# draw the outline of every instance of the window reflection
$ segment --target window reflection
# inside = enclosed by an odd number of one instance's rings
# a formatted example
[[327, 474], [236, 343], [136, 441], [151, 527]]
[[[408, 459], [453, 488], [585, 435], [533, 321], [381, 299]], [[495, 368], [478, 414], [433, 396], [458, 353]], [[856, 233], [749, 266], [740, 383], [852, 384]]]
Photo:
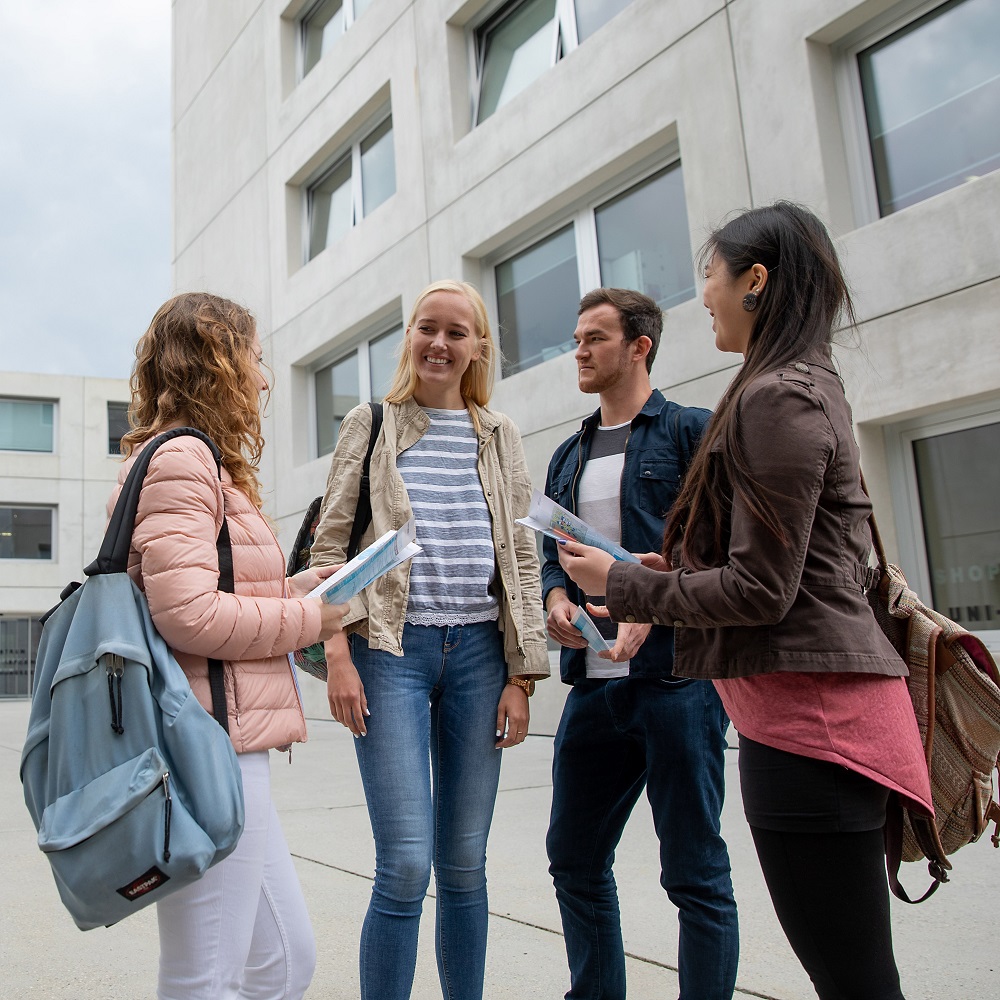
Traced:
[[351, 181], [351, 158], [348, 154], [310, 191], [310, 226], [309, 259], [313, 257], [349, 230], [353, 224]]
[[393, 330], [371, 341], [369, 345], [369, 358], [371, 385], [370, 399], [374, 402], [380, 402], [389, 388], [397, 367], [398, 349], [402, 341], [404, 332], [402, 324]]
[[366, 216], [394, 193], [396, 188], [392, 123], [392, 119], [388, 118], [367, 138], [361, 144], [361, 164], [363, 199], [363, 214]]
[[578, 40], [582, 42], [630, 4], [633, 0], [575, 0]]
[[681, 165], [677, 163], [595, 210], [602, 286], [636, 289], [653, 298], [663, 310], [695, 296], [695, 286]]
[[496, 273], [501, 348], [504, 355], [503, 374], [507, 376], [530, 367], [572, 348], [580, 291], [573, 224], [547, 238], [497, 266]]
[[1000, 5], [994, 0], [958, 0], [943, 6], [857, 55], [881, 215], [887, 215], [1000, 167]]
[[1000, 510], [995, 499], [1000, 493], [1000, 468], [996, 457], [1000, 450], [1000, 422], [913, 441], [913, 451], [927, 557], [932, 584], [933, 606], [971, 630], [1000, 629]]
[[345, 415], [360, 402], [357, 355], [356, 351], [316, 372], [315, 385], [318, 454], [323, 455], [333, 451], [339, 434], [340, 425]]
[[302, 24], [303, 40], [303, 76], [311, 70], [329, 50], [335, 40], [341, 36], [346, 30], [345, 12], [342, 0], [322, 0], [304, 19]]

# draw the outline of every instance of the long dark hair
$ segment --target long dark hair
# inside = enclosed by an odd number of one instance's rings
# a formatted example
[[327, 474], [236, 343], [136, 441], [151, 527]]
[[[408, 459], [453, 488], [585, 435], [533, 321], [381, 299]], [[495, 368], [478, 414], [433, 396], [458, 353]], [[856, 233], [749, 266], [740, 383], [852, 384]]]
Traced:
[[[768, 269], [768, 280], [760, 295], [744, 363], [728, 387], [708, 424], [666, 525], [663, 552], [669, 563], [674, 545], [681, 539], [684, 564], [697, 570], [718, 564], [726, 557], [724, 535], [734, 495], [738, 495], [755, 518], [759, 519], [782, 545], [787, 544], [778, 507], [781, 499], [756, 481], [738, 432], [738, 408], [743, 391], [755, 377], [781, 368], [810, 351], [830, 345], [835, 324], [841, 315], [854, 325], [853, 306], [836, 251], [822, 222], [811, 211], [781, 200], [771, 205], [745, 211], [712, 233], [701, 250], [700, 262], [724, 267], [734, 281], [757, 263]], [[692, 551], [693, 528], [707, 521], [715, 544], [707, 562], [704, 553]], [[715, 443], [722, 447], [710, 458]]]

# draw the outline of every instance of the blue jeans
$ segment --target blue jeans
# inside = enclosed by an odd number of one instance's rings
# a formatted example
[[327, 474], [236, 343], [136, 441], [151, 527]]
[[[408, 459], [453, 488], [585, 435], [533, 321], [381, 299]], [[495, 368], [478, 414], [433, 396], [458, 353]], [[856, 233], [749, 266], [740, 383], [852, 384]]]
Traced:
[[410, 996], [416, 960], [419, 921], [433, 863], [436, 882], [436, 951], [442, 993], [446, 1000], [482, 1000], [488, 919], [485, 867], [486, 846], [499, 780], [501, 751], [495, 748], [497, 706], [508, 676], [497, 622], [447, 627], [404, 625], [402, 658], [370, 648], [361, 636], [351, 637], [352, 658], [364, 685], [370, 716], [366, 721], [367, 735], [354, 741], [376, 846], [376, 869], [371, 899], [360, 938], [361, 1000], [405, 1000]]
[[710, 681], [670, 684], [657, 679], [627, 678], [577, 681], [568, 696], [554, 744], [553, 799], [547, 850], [561, 914], [571, 978], [567, 1000], [625, 1000], [625, 963], [617, 889], [612, 869], [615, 851], [629, 816], [645, 785], [660, 846], [661, 884], [679, 912], [678, 964], [681, 1000], [730, 1000], [735, 986], [739, 942], [737, 912], [732, 889], [728, 851], [719, 829], [724, 795], [724, 751], [728, 718]]

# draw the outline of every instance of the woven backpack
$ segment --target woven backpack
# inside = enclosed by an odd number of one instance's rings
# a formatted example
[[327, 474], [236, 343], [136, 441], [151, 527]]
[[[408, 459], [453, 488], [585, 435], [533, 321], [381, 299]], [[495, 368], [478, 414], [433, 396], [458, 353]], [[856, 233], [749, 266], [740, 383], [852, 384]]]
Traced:
[[[886, 826], [887, 862], [890, 886], [895, 896], [907, 902], [922, 902], [946, 881], [952, 865], [947, 857], [963, 846], [979, 839], [992, 821], [994, 828], [991, 838], [995, 847], [1000, 847], [1000, 806], [994, 796], [993, 773], [1000, 764], [1000, 673], [989, 650], [979, 638], [924, 604], [909, 586], [899, 568], [888, 563], [873, 515], [869, 523], [878, 561], [878, 584], [869, 590], [869, 599], [880, 627], [910, 669], [907, 682], [927, 760], [935, 817], [931, 818], [911, 812], [893, 795]], [[926, 857], [933, 882], [921, 898], [912, 901], [898, 881], [900, 861], [914, 862]]]

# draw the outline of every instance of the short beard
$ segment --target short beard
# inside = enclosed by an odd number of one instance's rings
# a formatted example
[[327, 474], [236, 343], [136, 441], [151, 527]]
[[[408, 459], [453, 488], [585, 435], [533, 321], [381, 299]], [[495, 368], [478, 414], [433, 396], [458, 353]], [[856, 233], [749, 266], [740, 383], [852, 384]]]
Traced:
[[627, 342], [623, 345], [618, 364], [613, 370], [601, 373], [595, 373], [586, 387], [580, 384], [578, 372], [578, 386], [582, 392], [589, 394], [596, 394], [604, 392], [618, 384], [628, 373], [631, 369], [631, 363], [628, 359], [628, 355], [631, 344]]

